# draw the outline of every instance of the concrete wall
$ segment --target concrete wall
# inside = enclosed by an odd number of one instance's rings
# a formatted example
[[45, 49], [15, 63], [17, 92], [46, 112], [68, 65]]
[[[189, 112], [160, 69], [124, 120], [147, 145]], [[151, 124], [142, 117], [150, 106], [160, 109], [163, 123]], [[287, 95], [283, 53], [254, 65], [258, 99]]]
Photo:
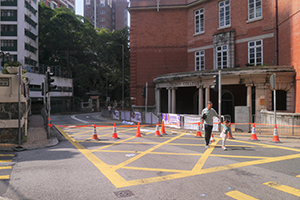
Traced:
[[[5, 85], [2, 84], [0, 88], [0, 95], [1, 93], [0, 100], [0, 142], [7, 142], [18, 143], [18, 139], [19, 133], [18, 131], [19, 127], [18, 121], [19, 117], [18, 100], [18, 75], [14, 74], [3, 74], [5, 75], [0, 75], [0, 79], [3, 81], [8, 80]], [[22, 135], [27, 133], [28, 107], [28, 103], [29, 99], [24, 96], [26, 90], [24, 88], [24, 82], [22, 82], [21, 87], [21, 93], [20, 97], [21, 105], [21, 109], [20, 126], [22, 130]]]

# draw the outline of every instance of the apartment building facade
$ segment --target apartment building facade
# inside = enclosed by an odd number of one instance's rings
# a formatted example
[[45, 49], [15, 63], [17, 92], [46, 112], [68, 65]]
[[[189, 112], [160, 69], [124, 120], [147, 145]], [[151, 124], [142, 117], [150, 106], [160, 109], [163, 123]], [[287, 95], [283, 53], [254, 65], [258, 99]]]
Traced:
[[46, 3], [44, 4], [52, 8], [53, 9], [62, 7], [66, 7], [69, 8], [75, 12], [75, 0], [42, 0], [40, 1]]
[[[127, 13], [127, 4], [128, 6], [127, 0], [84, 0], [84, 16], [88, 18], [95, 28], [106, 28], [112, 31], [114, 30], [118, 30], [122, 29], [128, 25], [127, 20], [128, 22]], [[93, 16], [96, 16], [96, 20], [95, 22], [95, 17]], [[94, 9], [96, 6], [96, 10]]]
[[1, 58], [1, 65], [3, 68], [4, 62], [11, 61], [18, 61], [22, 64], [23, 68], [29, 70], [29, 71], [33, 70], [37, 67], [38, 59], [38, 4], [37, 0], [27, 0], [23, 1], [13, 0], [1, 0], [1, 22], [0, 20], [1, 27], [1, 51], [10, 54], [10, 57], [5, 57], [7, 56]]
[[269, 0], [191, 0], [165, 0], [149, 1], [131, 0], [129, 9], [131, 17], [130, 41], [131, 57], [131, 104], [136, 108], [142, 108], [145, 104], [145, 100], [141, 95], [146, 82], [148, 82], [148, 105], [155, 105], [157, 113], [199, 114], [209, 100], [213, 101], [215, 107], [218, 111], [218, 93], [213, 89], [215, 77], [221, 69], [222, 84], [221, 105], [221, 114], [230, 114], [234, 120], [235, 106], [247, 106], [250, 110], [250, 115], [257, 115], [262, 109], [273, 110], [273, 93], [270, 83], [270, 76], [276, 73], [277, 110], [300, 113], [300, 100], [299, 63], [300, 59], [298, 55], [299, 47], [299, 40], [296, 36], [299, 31], [298, 22], [300, 5], [298, 1], [292, 0], [287, 3], [282, 0], [275, 1]]

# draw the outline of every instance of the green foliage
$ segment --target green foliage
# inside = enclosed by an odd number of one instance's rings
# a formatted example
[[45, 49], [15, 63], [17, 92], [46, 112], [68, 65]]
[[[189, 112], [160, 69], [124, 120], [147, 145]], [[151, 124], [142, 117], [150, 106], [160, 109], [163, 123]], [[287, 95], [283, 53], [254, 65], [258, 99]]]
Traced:
[[102, 100], [105, 100], [107, 94], [113, 100], [121, 100], [122, 96], [122, 50], [121, 46], [113, 45], [109, 46], [105, 43], [110, 42], [116, 44], [123, 44], [125, 48], [124, 52], [125, 84], [125, 99], [129, 100], [129, 77], [130, 77], [128, 40], [129, 36], [128, 28], [118, 31], [110, 31], [106, 29], [95, 29], [88, 19], [81, 16], [78, 16], [68, 9], [63, 7], [52, 10], [43, 3], [39, 3], [39, 59], [40, 63], [52, 66], [58, 66], [64, 70], [71, 71], [74, 82], [74, 94], [76, 99], [81, 99], [86, 100], [86, 93], [92, 91], [98, 91], [101, 95]]

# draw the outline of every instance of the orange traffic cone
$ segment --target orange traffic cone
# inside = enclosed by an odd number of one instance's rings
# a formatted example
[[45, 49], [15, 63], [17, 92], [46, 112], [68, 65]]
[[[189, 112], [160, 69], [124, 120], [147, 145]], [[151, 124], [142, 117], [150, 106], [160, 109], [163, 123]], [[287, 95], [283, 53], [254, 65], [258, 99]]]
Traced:
[[[232, 135], [232, 131], [230, 134], [228, 131], [228, 138], [230, 139], [234, 139], [234, 137]], [[229, 126], [231, 129], [231, 123], [230, 121]]]
[[159, 130], [159, 124], [157, 120], [156, 129], [155, 136], [161, 136]]
[[198, 126], [196, 134], [196, 137], [202, 137], [201, 133], [200, 122], [198, 122]]
[[279, 139], [277, 131], [277, 124], [275, 124], [273, 136], [273, 138], [272, 142], [280, 142]]
[[114, 123], [113, 132], [112, 139], [120, 139], [117, 134], [116, 129], [116, 123]]
[[138, 122], [137, 130], [135, 138], [136, 137], [141, 137], [140, 128], [140, 122]]
[[99, 140], [99, 139], [96, 132], [96, 126], [94, 123], [93, 133], [92, 140]]
[[211, 134], [210, 142], [211, 140], [211, 142], [215, 142], [213, 134]]
[[165, 131], [164, 120], [162, 122], [161, 134], [163, 134], [167, 135]]
[[257, 137], [256, 133], [255, 132], [255, 123], [253, 123], [251, 136], [250, 140], [258, 140]]

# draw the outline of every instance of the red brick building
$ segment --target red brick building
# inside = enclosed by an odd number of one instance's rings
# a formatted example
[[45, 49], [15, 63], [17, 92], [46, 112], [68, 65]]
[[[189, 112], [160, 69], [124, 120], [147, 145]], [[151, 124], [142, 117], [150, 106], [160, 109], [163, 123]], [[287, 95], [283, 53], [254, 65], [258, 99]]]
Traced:
[[146, 82], [149, 84], [148, 95], [148, 105], [155, 106], [157, 112], [198, 114], [205, 105], [206, 101], [210, 99], [214, 102], [214, 106], [218, 111], [218, 93], [212, 89], [214, 77], [221, 69], [222, 79], [222, 94], [221, 114], [229, 114], [234, 117], [235, 106], [248, 106], [252, 115], [259, 114], [260, 110], [273, 110], [273, 93], [269, 82], [271, 74], [276, 74], [277, 110], [288, 112], [295, 112], [300, 113], [300, 78], [299, 36], [300, 2], [293, 0], [287, 2], [283, 0], [278, 0], [278, 7], [275, 0], [134, 0], [130, 0], [131, 30], [130, 42], [131, 54], [131, 103], [134, 109], [142, 109], [145, 104], [145, 100], [141, 95]]
[[[95, 28], [106, 28], [112, 31], [115, 30], [120, 30], [128, 26], [127, 21], [128, 21], [127, 14], [127, 8], [128, 4], [127, 0], [84, 0], [84, 16], [88, 18]], [[96, 14], [94, 8], [94, 7], [96, 4]], [[95, 17], [93, 16], [96, 16], [96, 24], [94, 20]]]

